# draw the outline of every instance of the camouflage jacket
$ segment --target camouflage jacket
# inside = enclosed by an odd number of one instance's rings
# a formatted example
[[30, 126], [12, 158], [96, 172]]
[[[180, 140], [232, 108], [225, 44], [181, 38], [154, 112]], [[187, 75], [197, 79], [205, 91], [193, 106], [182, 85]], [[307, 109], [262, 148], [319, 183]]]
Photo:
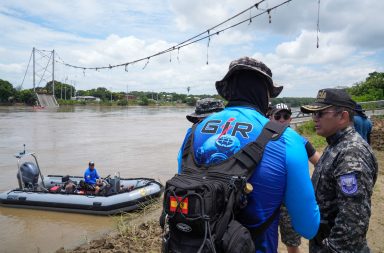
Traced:
[[371, 197], [374, 185], [377, 179], [378, 167], [377, 161], [370, 147], [352, 127], [348, 127], [327, 139], [328, 145], [316, 166], [312, 178], [312, 182], [315, 190], [316, 198], [320, 208], [321, 218], [321, 225], [317, 235], [314, 239], [310, 241], [310, 253], [337, 252], [341, 253], [362, 252], [369, 251], [366, 240], [366, 234], [368, 229], [371, 212]]

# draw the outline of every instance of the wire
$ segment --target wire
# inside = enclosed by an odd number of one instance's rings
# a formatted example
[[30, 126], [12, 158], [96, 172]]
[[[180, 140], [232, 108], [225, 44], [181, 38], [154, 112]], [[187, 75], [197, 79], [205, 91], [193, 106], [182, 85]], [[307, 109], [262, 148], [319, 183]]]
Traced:
[[[51, 53], [51, 55], [44, 70], [43, 75], [42, 75], [40, 80], [38, 84], [38, 87], [40, 85], [41, 81], [42, 81], [46, 71], [51, 59], [52, 55]], [[44, 80], [46, 81], [45, 78]]]
[[29, 68], [30, 63], [33, 55], [33, 51], [32, 51], [30, 56], [26, 71], [25, 72], [22, 82], [20, 86], [20, 89], [22, 89], [23, 84], [28, 70]]
[[[235, 24], [225, 28], [213, 33], [210, 33], [211, 30], [215, 29], [220, 26], [237, 17], [253, 8], [258, 8], [259, 4], [266, 0], [262, 0], [222, 22], [210, 28], [205, 31], [171, 47], [164, 50], [151, 55], [128, 62], [123, 63], [114, 65], [95, 67], [90, 67], [78, 66], [71, 64], [67, 63], [59, 57], [60, 61], [55, 60], [56, 62], [72, 68], [87, 70], [96, 70], [96, 71], [104, 69], [110, 69], [124, 66], [126, 70], [128, 65], [132, 65], [132, 64], [146, 60], [147, 61], [143, 68], [144, 70], [149, 63], [149, 59], [178, 49], [178, 55], [179, 57], [179, 52], [180, 48], [182, 48], [192, 44], [219, 34], [227, 30], [235, 27], [245, 22], [250, 21], [255, 18], [266, 13], [270, 14], [270, 11], [279, 7], [293, 0], [287, 0], [283, 2], [256, 15], [250, 16], [250, 17]], [[205, 34], [208, 33], [208, 36], [200, 37]], [[178, 61], [180, 60], [177, 56]]]
[[318, 7], [317, 22], [317, 48], [319, 48], [319, 38], [320, 26], [319, 28], [320, 20], [320, 0], [318, 0]]

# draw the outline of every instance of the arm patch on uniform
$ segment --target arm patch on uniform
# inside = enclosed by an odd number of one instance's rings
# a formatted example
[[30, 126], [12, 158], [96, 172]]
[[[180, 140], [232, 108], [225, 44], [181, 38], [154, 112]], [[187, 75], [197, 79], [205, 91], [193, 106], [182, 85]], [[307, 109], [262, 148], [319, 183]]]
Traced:
[[348, 174], [340, 176], [339, 180], [339, 184], [343, 193], [347, 195], [352, 195], [356, 193], [358, 189], [357, 180], [356, 176], [353, 172], [352, 174]]

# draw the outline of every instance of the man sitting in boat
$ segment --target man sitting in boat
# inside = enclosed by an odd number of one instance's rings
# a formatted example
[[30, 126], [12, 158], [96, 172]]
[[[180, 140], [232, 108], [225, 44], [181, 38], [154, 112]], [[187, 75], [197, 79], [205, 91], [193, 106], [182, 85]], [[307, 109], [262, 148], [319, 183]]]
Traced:
[[96, 186], [97, 181], [100, 177], [98, 174], [93, 161], [91, 161], [89, 162], [89, 166], [86, 170], [84, 174], [84, 179], [87, 186], [89, 186], [90, 189], [94, 189], [95, 184]]

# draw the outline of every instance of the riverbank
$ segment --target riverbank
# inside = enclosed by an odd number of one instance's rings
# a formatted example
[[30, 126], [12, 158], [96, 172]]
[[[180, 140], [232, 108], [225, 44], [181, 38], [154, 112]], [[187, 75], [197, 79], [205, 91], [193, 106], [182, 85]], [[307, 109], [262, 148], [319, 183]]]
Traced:
[[[158, 220], [161, 210], [161, 202], [158, 202], [139, 213], [129, 214], [120, 217], [116, 229], [109, 234], [98, 239], [89, 242], [74, 249], [68, 249], [62, 248], [56, 251], [56, 253], [75, 253], [118, 252], [140, 253], [143, 252], [161, 252], [161, 235], [162, 231], [159, 225]], [[372, 143], [379, 165], [379, 172], [372, 198], [372, 212], [369, 229], [367, 236], [369, 245], [373, 253], [379, 253], [384, 252], [384, 241], [381, 239], [384, 238], [384, 216], [381, 214], [384, 213], [384, 146], [383, 142], [384, 132], [384, 119], [381, 117], [373, 118], [374, 128], [372, 134]], [[308, 252], [308, 240], [302, 240], [302, 245], [300, 246], [301, 252]], [[286, 252], [286, 249], [282, 243], [279, 243], [279, 252]]]

